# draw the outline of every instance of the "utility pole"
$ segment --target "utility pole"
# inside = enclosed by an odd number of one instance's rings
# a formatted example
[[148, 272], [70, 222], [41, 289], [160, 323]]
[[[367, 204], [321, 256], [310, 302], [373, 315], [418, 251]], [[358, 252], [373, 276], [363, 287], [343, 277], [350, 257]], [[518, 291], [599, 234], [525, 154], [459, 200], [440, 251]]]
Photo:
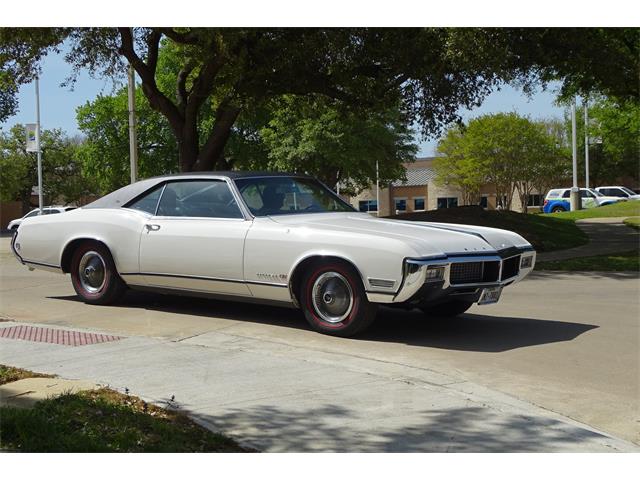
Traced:
[[137, 179], [137, 166], [138, 162], [137, 141], [136, 125], [135, 104], [135, 71], [132, 65], [130, 63], [128, 71], [128, 101], [129, 123], [129, 135], [130, 157], [130, 167], [131, 183], [135, 183]]
[[377, 212], [377, 217], [381, 216], [380, 215], [380, 205], [379, 184], [379, 164], [377, 159], [376, 161], [376, 192]]
[[588, 124], [589, 126], [588, 119], [588, 99], [585, 97], [583, 104], [584, 106], [584, 118], [585, 140], [585, 188], [589, 188], [589, 143]]
[[39, 210], [38, 216], [43, 214], [43, 190], [42, 167], [42, 156], [40, 138], [40, 134], [41, 130], [40, 125], [40, 112], [39, 89], [39, 77], [36, 75], [35, 81], [36, 103], [36, 139], [37, 161], [38, 190]]
[[576, 115], [576, 103], [574, 97], [571, 107], [572, 137], [572, 152], [573, 174], [573, 184], [570, 195], [570, 207], [572, 211], [581, 209], [581, 199], [578, 185], [577, 164], [577, 160]]

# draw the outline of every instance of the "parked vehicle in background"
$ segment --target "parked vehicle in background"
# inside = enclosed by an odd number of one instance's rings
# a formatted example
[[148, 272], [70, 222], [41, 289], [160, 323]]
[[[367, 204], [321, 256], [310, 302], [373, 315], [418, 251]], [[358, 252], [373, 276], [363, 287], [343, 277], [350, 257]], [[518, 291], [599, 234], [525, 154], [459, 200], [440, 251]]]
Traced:
[[529, 242], [516, 233], [487, 227], [381, 219], [356, 211], [323, 184], [306, 175], [246, 172], [205, 172], [152, 178], [129, 185], [66, 215], [32, 217], [22, 223], [11, 244], [18, 261], [29, 267], [70, 274], [76, 293], [88, 304], [114, 303], [128, 288], [160, 292], [276, 304], [301, 308], [310, 325], [319, 332], [348, 337], [364, 330], [374, 319], [378, 305], [422, 310], [428, 318], [460, 315], [473, 305], [498, 302], [503, 289], [525, 278], [534, 269], [536, 253]]
[[597, 187], [595, 190], [605, 196], [612, 197], [625, 198], [629, 200], [640, 200], [640, 195], [632, 190], [623, 186], [603, 186], [601, 187]]
[[[543, 206], [543, 213], [554, 213], [566, 211], [570, 211], [570, 198], [571, 188], [565, 188], [561, 189], [552, 189], [547, 194]], [[593, 189], [580, 188], [580, 193], [582, 208], [584, 209], [607, 205], [621, 201], [625, 201], [628, 199], [612, 196], [606, 196]]]
[[[47, 215], [63, 213], [77, 208], [78, 207], [66, 206], [48, 206], [43, 208], [43, 215]], [[10, 230], [16, 230], [21, 223], [24, 219], [33, 217], [38, 215], [40, 209], [36, 208], [20, 218], [12, 220], [7, 227]]]

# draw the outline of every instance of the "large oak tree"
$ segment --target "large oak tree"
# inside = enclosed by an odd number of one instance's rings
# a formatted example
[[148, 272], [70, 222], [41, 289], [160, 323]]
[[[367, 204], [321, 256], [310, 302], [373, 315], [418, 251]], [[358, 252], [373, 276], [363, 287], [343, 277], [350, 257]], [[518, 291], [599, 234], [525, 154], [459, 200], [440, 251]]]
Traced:
[[[595, 90], [605, 94], [637, 100], [639, 44], [637, 29], [457, 29], [435, 28], [385, 29], [351, 28], [327, 29], [289, 28], [257, 29], [185, 28], [15, 29], [0, 29], [0, 120], [16, 110], [15, 95], [18, 85], [31, 81], [39, 70], [42, 58], [65, 42], [69, 49], [66, 58], [76, 72], [85, 68], [98, 75], [122, 77], [127, 62], [132, 64], [141, 80], [142, 89], [152, 108], [165, 116], [177, 141], [181, 171], [206, 170], [229, 166], [225, 156], [225, 148], [240, 112], [285, 94], [304, 95], [321, 95], [341, 102], [355, 112], [382, 111], [399, 103], [409, 121], [418, 124], [424, 136], [436, 135], [444, 125], [458, 119], [458, 108], [478, 105], [490, 91], [506, 81], [518, 81], [528, 89], [539, 80], [563, 79], [565, 94]], [[181, 61], [171, 87], [158, 81], [158, 52], [163, 41], [178, 51]], [[200, 118], [206, 110], [213, 118], [206, 131], [202, 131]]]

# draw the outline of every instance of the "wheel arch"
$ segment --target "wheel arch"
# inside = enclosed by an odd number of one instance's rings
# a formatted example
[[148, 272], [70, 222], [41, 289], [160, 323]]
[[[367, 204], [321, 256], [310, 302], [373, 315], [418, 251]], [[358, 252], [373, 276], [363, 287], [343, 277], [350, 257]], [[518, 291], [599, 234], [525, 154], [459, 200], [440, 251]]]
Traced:
[[308, 269], [316, 264], [332, 260], [341, 262], [351, 267], [356, 271], [362, 282], [363, 288], [367, 289], [364, 276], [353, 260], [343, 255], [331, 252], [315, 252], [304, 256], [297, 261], [291, 271], [288, 277], [288, 286], [291, 297], [296, 307], [300, 306], [298, 295], [304, 273]]
[[87, 241], [91, 241], [96, 242], [104, 246], [109, 252], [115, 264], [117, 265], [112, 251], [104, 240], [98, 238], [86, 236], [81, 236], [68, 241], [65, 245], [62, 252], [60, 266], [63, 273], [70, 273], [71, 267], [71, 262], [75, 249], [81, 244]]

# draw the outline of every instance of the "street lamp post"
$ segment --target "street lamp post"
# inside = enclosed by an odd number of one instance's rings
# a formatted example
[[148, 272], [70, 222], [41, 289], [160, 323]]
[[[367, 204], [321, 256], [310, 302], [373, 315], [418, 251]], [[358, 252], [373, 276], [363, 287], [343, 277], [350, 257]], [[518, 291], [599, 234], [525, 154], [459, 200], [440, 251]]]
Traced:
[[40, 139], [40, 112], [39, 89], [39, 77], [36, 75], [35, 82], [36, 104], [36, 136], [37, 164], [38, 187], [39, 215], [43, 215], [43, 190], [42, 167], [42, 155]]
[[584, 103], [584, 117], [585, 139], [585, 188], [589, 188], [589, 150], [588, 119], [588, 100], [589, 99], [585, 98]]
[[578, 185], [577, 164], [577, 160], [576, 115], [576, 103], [574, 98], [571, 107], [572, 139], [573, 184], [570, 195], [570, 207], [572, 211], [581, 209], [581, 202], [580, 193]]

